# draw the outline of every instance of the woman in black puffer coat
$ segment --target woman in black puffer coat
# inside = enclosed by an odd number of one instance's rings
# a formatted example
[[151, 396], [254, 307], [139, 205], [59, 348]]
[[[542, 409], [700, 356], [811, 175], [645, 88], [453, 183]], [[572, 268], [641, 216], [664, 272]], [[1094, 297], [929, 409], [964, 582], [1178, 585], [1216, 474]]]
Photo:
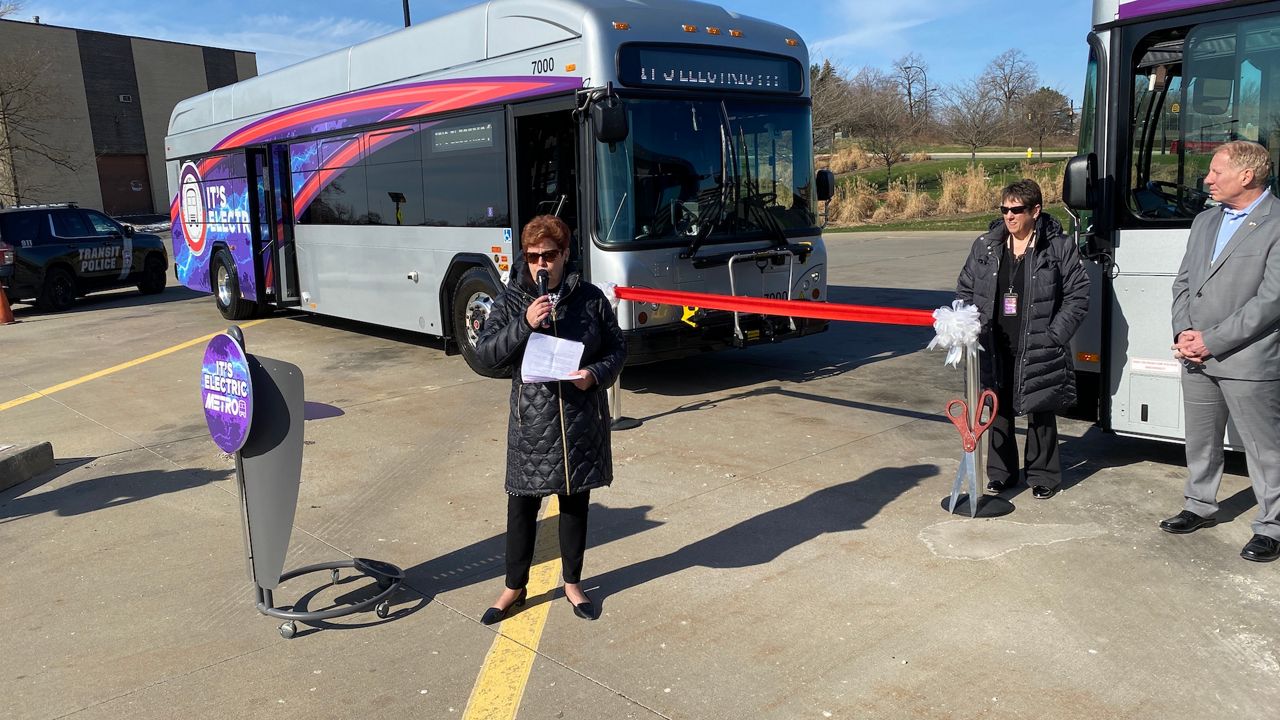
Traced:
[[1044, 500], [1056, 494], [1061, 478], [1055, 413], [1076, 403], [1074, 365], [1068, 344], [1087, 312], [1090, 282], [1076, 246], [1053, 217], [1041, 211], [1042, 195], [1039, 185], [1026, 178], [1002, 189], [1002, 219], [975, 241], [957, 282], [957, 297], [977, 306], [982, 324], [981, 343], [982, 385], [994, 389], [998, 397], [998, 414], [988, 433], [990, 450], [987, 464], [988, 490], [999, 493], [1017, 484], [1020, 463], [1014, 432], [1014, 415], [1028, 415], [1028, 427], [1024, 452], [1026, 480], [1035, 498]]
[[[579, 586], [585, 548], [590, 490], [612, 483], [609, 412], [606, 391], [617, 379], [626, 358], [625, 343], [609, 301], [600, 289], [583, 281], [579, 273], [565, 273], [571, 231], [561, 219], [544, 214], [528, 222], [521, 234], [522, 254], [516, 258], [507, 288], [499, 295], [477, 340], [477, 357], [490, 368], [513, 367], [505, 487], [509, 497], [506, 543], [506, 588], [495, 604], [486, 611], [481, 621], [488, 626], [503, 619], [511, 607], [523, 605], [533, 555], [537, 516], [543, 496], [559, 495], [559, 528], [565, 595], [580, 618], [595, 619], [594, 607]], [[520, 369], [528, 339], [534, 331], [584, 343], [582, 363], [573, 381], [523, 383]], [[535, 280], [539, 271], [547, 272], [546, 294], [539, 294]]]

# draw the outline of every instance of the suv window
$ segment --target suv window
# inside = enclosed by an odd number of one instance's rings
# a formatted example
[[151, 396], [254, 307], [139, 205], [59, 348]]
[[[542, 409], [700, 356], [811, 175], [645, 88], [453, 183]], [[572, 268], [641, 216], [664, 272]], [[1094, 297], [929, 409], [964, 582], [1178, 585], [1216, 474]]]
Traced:
[[82, 216], [80, 212], [73, 210], [59, 210], [51, 213], [54, 234], [61, 238], [79, 238], [91, 236], [95, 234]]
[[121, 227], [109, 218], [101, 213], [89, 210], [86, 210], [82, 213], [87, 216], [89, 222], [96, 234], [100, 236], [106, 236], [119, 237], [122, 233]]
[[14, 212], [10, 213], [0, 214], [0, 239], [15, 247], [29, 247], [38, 242], [41, 236], [41, 222], [46, 214], [42, 212]]

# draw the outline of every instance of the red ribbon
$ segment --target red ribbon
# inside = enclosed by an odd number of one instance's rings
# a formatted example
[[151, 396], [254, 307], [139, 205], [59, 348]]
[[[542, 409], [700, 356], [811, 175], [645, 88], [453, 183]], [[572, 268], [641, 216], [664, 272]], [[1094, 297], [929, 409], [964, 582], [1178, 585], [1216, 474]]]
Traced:
[[730, 296], [695, 292], [651, 289], [619, 286], [615, 288], [617, 297], [631, 301], [752, 313], [756, 314], [871, 323], [917, 326], [934, 326], [932, 311], [899, 308], [774, 299], [744, 296]]

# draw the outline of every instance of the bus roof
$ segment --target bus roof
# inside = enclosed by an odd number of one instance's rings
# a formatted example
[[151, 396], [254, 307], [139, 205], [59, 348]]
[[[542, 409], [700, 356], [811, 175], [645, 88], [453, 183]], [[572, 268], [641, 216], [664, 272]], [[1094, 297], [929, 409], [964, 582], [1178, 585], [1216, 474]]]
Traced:
[[[773, 52], [797, 58], [807, 70], [807, 50], [797, 34], [779, 25], [733, 13], [715, 5], [689, 0], [491, 0], [459, 11], [179, 102], [172, 113], [169, 136], [221, 125], [228, 128], [275, 110], [355, 91], [416, 79], [467, 77], [466, 66], [565, 41], [584, 39], [587, 46], [575, 73], [597, 87], [615, 79], [614, 57], [618, 44], [641, 41], [712, 45]], [[711, 36], [704, 31], [709, 26], [723, 29], [721, 36]], [[628, 23], [626, 32], [615, 32], [614, 23]], [[741, 30], [741, 37], [730, 39], [728, 30]], [[684, 31], [684, 24], [696, 27], [698, 32]], [[797, 45], [787, 45], [786, 39], [796, 39]]]
[[1143, 20], [1156, 16], [1194, 12], [1209, 9], [1218, 6], [1247, 4], [1238, 0], [1094, 0], [1093, 24], [1095, 27], [1117, 22], [1125, 23]]

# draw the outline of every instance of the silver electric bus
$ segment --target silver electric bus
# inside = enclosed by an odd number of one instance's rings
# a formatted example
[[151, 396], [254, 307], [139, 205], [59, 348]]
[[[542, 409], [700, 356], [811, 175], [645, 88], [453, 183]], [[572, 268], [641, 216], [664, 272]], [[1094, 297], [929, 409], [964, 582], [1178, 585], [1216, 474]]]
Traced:
[[[183, 101], [173, 111], [166, 143], [176, 275], [186, 287], [212, 292], [222, 315], [235, 320], [269, 308], [287, 307], [445, 337], [474, 367], [473, 342], [494, 297], [509, 276], [521, 226], [537, 214], [556, 213], [575, 230], [571, 259], [592, 283], [826, 301], [826, 259], [815, 205], [832, 191], [833, 177], [813, 167], [807, 50], [797, 34], [783, 27], [686, 0], [492, 0], [486, 3]], [[801, 336], [826, 330], [826, 321], [745, 316], [623, 301], [618, 311], [633, 363], [648, 362], [718, 348]]]
[[[1239, 139], [1255, 140], [1269, 148], [1274, 163], [1280, 158], [1280, 2], [1185, 0], [1096, 0], [1082, 111], [1079, 155], [1067, 164], [1064, 198], [1077, 215], [1078, 240], [1089, 262], [1093, 288], [1090, 315], [1074, 340], [1077, 375], [1095, 402], [1082, 405], [1104, 428], [1118, 433], [1174, 441], [1184, 440], [1180, 364], [1172, 358], [1171, 287], [1183, 257], [1193, 216], [1213, 205], [1202, 184], [1214, 150], [1224, 142]], [[1234, 430], [1228, 430], [1228, 443], [1235, 445]]]

